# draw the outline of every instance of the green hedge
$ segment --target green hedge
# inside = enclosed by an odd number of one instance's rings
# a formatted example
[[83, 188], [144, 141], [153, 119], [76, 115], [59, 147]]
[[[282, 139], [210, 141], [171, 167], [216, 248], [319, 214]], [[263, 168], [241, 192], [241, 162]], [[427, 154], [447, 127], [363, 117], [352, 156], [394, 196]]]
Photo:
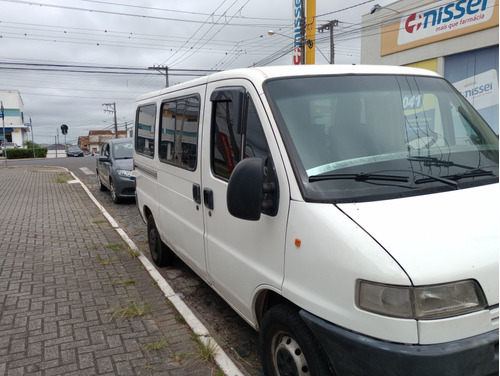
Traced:
[[[47, 148], [40, 148], [30, 149], [21, 148], [17, 149], [9, 149], [3, 150], [3, 152], [7, 151], [7, 159], [19, 159], [34, 158], [34, 152], [35, 154], [35, 158], [46, 158], [47, 152]], [[1, 159], [5, 158], [3, 154], [0, 157]]]

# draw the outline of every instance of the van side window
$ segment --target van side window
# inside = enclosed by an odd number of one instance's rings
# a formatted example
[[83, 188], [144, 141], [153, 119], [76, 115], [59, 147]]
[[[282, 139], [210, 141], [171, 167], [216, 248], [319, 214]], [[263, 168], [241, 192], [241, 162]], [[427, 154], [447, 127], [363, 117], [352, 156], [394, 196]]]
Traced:
[[241, 120], [238, 115], [238, 107], [240, 103], [233, 101], [233, 93], [229, 91], [224, 93], [232, 100], [220, 101], [214, 101], [213, 106], [212, 131], [212, 167], [215, 174], [221, 177], [228, 179], [234, 168], [241, 158]]
[[224, 179], [228, 179], [238, 162], [242, 159], [248, 157], [259, 157], [267, 161], [269, 155], [269, 151], [258, 115], [253, 102], [243, 88], [232, 88], [222, 91], [214, 92], [211, 99], [213, 103], [212, 132], [212, 148], [211, 155], [212, 169], [216, 175]]
[[154, 104], [142, 106], [137, 109], [135, 129], [135, 148], [137, 153], [152, 157], [154, 156], [155, 125], [156, 117], [156, 105]]
[[197, 165], [198, 145], [198, 128], [200, 108], [200, 100], [198, 96], [171, 100], [163, 103], [161, 109], [160, 141], [159, 150], [159, 159], [163, 162], [173, 164], [191, 170], [195, 170]]
[[244, 158], [251, 157], [258, 157], [266, 161], [269, 156], [269, 150], [259, 117], [256, 111], [255, 105], [250, 98], [248, 102], [246, 120], [246, 131], [244, 141], [245, 148], [244, 149]]

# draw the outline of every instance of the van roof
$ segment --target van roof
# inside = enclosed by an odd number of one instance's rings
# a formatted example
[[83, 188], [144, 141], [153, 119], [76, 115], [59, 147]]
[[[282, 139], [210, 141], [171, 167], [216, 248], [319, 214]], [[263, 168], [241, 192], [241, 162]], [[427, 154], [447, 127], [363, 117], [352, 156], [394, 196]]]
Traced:
[[371, 74], [404, 75], [418, 75], [433, 76], [440, 77], [437, 73], [425, 69], [395, 66], [373, 65], [298, 65], [276, 66], [256, 67], [235, 69], [218, 72], [213, 74], [192, 80], [173, 86], [142, 95], [137, 100], [138, 102], [171, 92], [212, 82], [229, 79], [247, 79], [253, 82], [258, 87], [263, 81], [272, 78], [323, 75], [344, 75], [348, 74], [359, 75]]

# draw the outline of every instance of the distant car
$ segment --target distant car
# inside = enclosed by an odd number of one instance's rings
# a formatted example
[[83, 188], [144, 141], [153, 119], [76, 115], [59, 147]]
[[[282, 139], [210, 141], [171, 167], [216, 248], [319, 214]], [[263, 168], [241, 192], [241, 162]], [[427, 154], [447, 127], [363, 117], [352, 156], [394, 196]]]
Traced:
[[135, 197], [135, 183], [132, 176], [133, 164], [133, 138], [122, 138], [120, 139], [112, 139], [105, 142], [102, 147], [100, 154], [96, 161], [96, 172], [98, 179], [98, 183], [101, 191], [109, 190], [114, 203], [119, 203], [124, 198]]
[[84, 155], [83, 151], [77, 146], [69, 146], [66, 151], [67, 156], [70, 157], [83, 157]]
[[16, 149], [21, 147], [16, 144], [17, 143], [11, 142], [1, 142], [0, 145], [0, 155], [3, 155], [3, 150], [6, 149]]

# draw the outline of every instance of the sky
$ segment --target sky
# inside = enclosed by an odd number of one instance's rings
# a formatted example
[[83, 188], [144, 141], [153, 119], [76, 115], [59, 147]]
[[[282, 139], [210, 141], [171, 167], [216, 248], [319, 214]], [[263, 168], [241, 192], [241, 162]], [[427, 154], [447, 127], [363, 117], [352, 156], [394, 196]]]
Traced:
[[[292, 64], [293, 6], [294, 0], [102, 0], [0, 0], [0, 90], [18, 90], [23, 98], [25, 123], [31, 119], [34, 142], [41, 144], [63, 143], [76, 144], [79, 136], [86, 136], [90, 130], [114, 129], [114, 119], [109, 104], [115, 104], [119, 131], [134, 126], [135, 99], [142, 94], [165, 87], [166, 79], [163, 72], [149, 67], [169, 67], [169, 86], [207, 74], [211, 71], [254, 66]], [[370, 12], [375, 4], [387, 6], [392, 0], [316, 0], [316, 28], [338, 19], [338, 26], [334, 28], [335, 52], [335, 64], [356, 64], [360, 62], [361, 16]], [[316, 35], [316, 64], [329, 64], [330, 39], [327, 31]], [[64, 137], [59, 129], [62, 124], [68, 125], [68, 134]]]

